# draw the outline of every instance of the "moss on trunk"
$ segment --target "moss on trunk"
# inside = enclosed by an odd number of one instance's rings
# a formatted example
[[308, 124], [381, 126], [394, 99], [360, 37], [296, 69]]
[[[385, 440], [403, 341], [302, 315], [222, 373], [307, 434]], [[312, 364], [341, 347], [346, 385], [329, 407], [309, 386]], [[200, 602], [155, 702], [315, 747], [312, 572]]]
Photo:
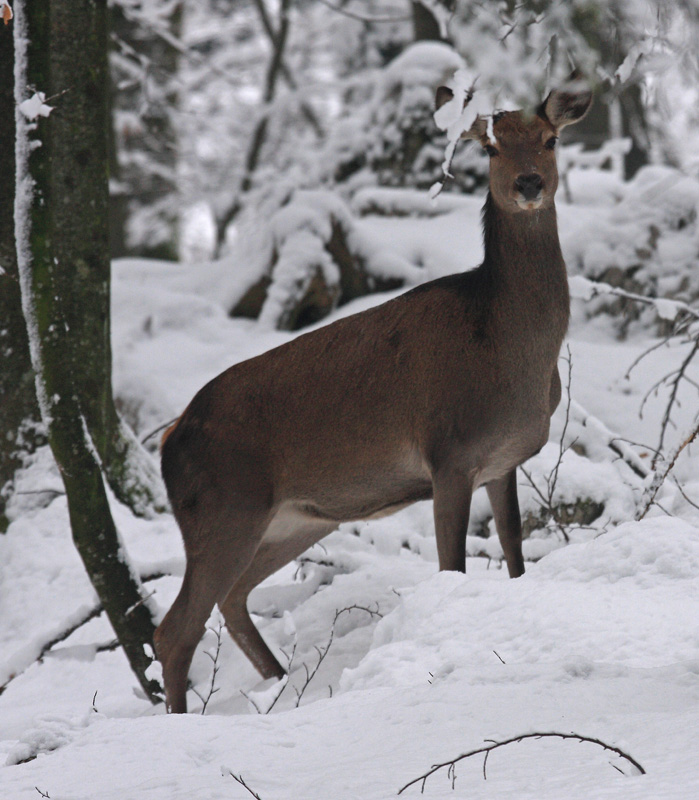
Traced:
[[111, 396], [111, 354], [109, 342], [109, 273], [107, 217], [106, 0], [52, 0], [40, 3], [24, 1], [16, 4], [18, 31], [14, 41], [18, 49], [26, 47], [26, 71], [15, 91], [19, 102], [34, 90], [44, 92], [53, 112], [28, 122], [18, 115], [19, 152], [18, 251], [24, 313], [27, 320], [42, 416], [47, 427], [49, 442], [65, 484], [73, 539], [118, 638], [142, 687], [152, 699], [160, 688], [144, 675], [150, 660], [143, 647], [152, 642], [154, 627], [137, 579], [131, 574], [111, 514], [99, 464], [112, 445], [113, 429], [118, 423]]

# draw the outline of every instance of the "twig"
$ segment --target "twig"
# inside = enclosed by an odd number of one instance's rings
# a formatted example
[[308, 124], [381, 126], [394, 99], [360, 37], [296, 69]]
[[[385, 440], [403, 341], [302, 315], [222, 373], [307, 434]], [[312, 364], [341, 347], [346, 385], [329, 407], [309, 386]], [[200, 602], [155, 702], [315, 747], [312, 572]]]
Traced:
[[243, 778], [242, 774], [238, 775], [234, 774], [229, 768], [227, 773], [238, 783], [242, 786], [257, 800], [262, 800], [259, 794], [252, 790], [247, 784]]
[[291, 652], [288, 656], [282, 649], [282, 652], [287, 659], [287, 674], [282, 677], [279, 682], [281, 686], [272, 703], [264, 710], [261, 709], [251, 694], [249, 694], [242, 690], [239, 691], [245, 698], [255, 709], [258, 714], [269, 714], [280, 699], [289, 684], [289, 676], [296, 650], [297, 644], [296, 634], [294, 634], [294, 640]]
[[[451, 760], [439, 764], [433, 765], [431, 769], [403, 786], [398, 792], [399, 795], [408, 788], [421, 781], [423, 793], [426, 779], [442, 768], [447, 767], [453, 784], [455, 778], [454, 767], [456, 763], [475, 755], [483, 753], [486, 761], [490, 752], [500, 747], [530, 739], [557, 738], [565, 740], [569, 739], [596, 744], [606, 750], [614, 753], [627, 761], [632, 765], [642, 774], [646, 774], [645, 770], [638, 761], [620, 748], [606, 743], [597, 738], [580, 735], [575, 733], [543, 732], [534, 732], [517, 736], [501, 741], [492, 741], [486, 746], [469, 751]], [[485, 764], [484, 760], [483, 771], [484, 779], [486, 779]]]
[[146, 435], [145, 437], [141, 439], [141, 444], [144, 444], [153, 437], [161, 431], [167, 428], [175, 422], [176, 422], [179, 417], [176, 417], [159, 426]]
[[37, 787], [35, 786], [36, 791], [39, 793], [42, 798], [47, 798], [45, 799], [50, 800], [50, 796], [48, 793], [41, 790]]
[[572, 368], [572, 357], [569, 343], [567, 346], [567, 355], [564, 359], [568, 365], [568, 369], [566, 389], [566, 398], [567, 398], [564, 424], [559, 441], [559, 455], [553, 470], [547, 479], [547, 485], [549, 489], [549, 495], [552, 501], [556, 485], [559, 471], [562, 460], [565, 453], [576, 442], [574, 441], [569, 445], [564, 447], [564, 440], [568, 427], [570, 418], [571, 400]]
[[638, 364], [654, 351], [668, 345], [671, 340], [681, 334], [689, 325], [691, 321], [688, 317], [678, 323], [673, 324], [673, 330], [666, 336], [658, 342], [649, 347], [643, 352], [635, 358], [628, 368], [624, 376], [628, 380], [632, 372]]
[[646, 514], [654, 502], [656, 496], [660, 488], [673, 468], [679, 455], [687, 446], [693, 442], [699, 433], [699, 422], [697, 422], [692, 430], [676, 448], [664, 462], [662, 469], [656, 469], [652, 480], [644, 493], [644, 497], [646, 501], [643, 508], [636, 518], [639, 521], [644, 518]]
[[214, 694], [218, 692], [220, 688], [215, 686], [217, 674], [220, 669], [219, 663], [219, 659], [222, 642], [222, 632], [224, 624], [220, 618], [219, 623], [217, 628], [208, 628], [216, 637], [216, 647], [213, 655], [208, 650], [203, 652], [211, 659], [213, 665], [209, 690], [205, 698], [192, 686], [192, 690], [203, 703], [200, 715], [204, 715], [209, 702]]
[[557, 460], [551, 472], [545, 477], [546, 485], [546, 494], [537, 486], [531, 474], [521, 465], [520, 469], [537, 495], [542, 509], [549, 514], [551, 520], [566, 542], [571, 541], [566, 528], [556, 517], [554, 498], [559, 471], [565, 454], [575, 443], [577, 439], [573, 440], [569, 445], [563, 445], [569, 424], [572, 400], [571, 395], [572, 373], [572, 355], [568, 344], [567, 349], [567, 356], [561, 357], [568, 363], [568, 369], [566, 387], [566, 403], [564, 425], [559, 440], [559, 452]]
[[[680, 382], [684, 379], [693, 383], [685, 374], [687, 368], [699, 349], [699, 338], [697, 338], [694, 343], [690, 351], [674, 374], [674, 377], [670, 383], [672, 387], [670, 397], [666, 406], [661, 425], [661, 430], [657, 450], [661, 452], [667, 428], [670, 423], [670, 419], [673, 406], [677, 403], [677, 394]], [[657, 455], [651, 466], [655, 469], [657, 459]]]
[[318, 655], [318, 659], [313, 669], [309, 670], [308, 666], [304, 662], [303, 666], [306, 674], [306, 678], [300, 690], [294, 687], [297, 695], [296, 704], [297, 709], [305, 692], [327, 655], [334, 640], [335, 628], [337, 621], [342, 614], [351, 612], [353, 610], [360, 610], [365, 612], [372, 616], [381, 618], [383, 615], [379, 612], [378, 605], [375, 610], [355, 604], [336, 611], [331, 628], [328, 640], [324, 648], [314, 646]]

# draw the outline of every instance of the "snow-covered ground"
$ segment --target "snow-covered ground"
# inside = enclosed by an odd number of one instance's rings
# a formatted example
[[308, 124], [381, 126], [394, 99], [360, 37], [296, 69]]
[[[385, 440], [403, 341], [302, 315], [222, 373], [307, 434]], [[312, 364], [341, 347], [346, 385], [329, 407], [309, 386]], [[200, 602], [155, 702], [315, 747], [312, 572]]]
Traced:
[[[579, 436], [588, 458], [569, 449], [563, 458], [555, 498], [568, 502], [584, 496], [602, 504], [604, 511], [590, 526], [570, 527], [568, 547], [556, 531], [537, 531], [527, 543], [527, 575], [507, 581], [496, 540], [469, 536], [469, 550], [492, 557], [470, 557], [467, 574], [437, 573], [431, 503], [421, 503], [381, 521], [344, 525], [308, 553], [304, 563], [289, 565], [251, 594], [250, 606], [265, 637], [278, 652], [293, 653], [290, 682], [269, 714], [265, 713], [280, 687], [262, 682], [213, 617], [189, 674], [203, 698], [210, 693], [217, 634], [222, 634], [214, 692], [202, 717], [202, 702], [189, 692], [190, 715], [170, 718], [141, 698], [121, 651], [106, 648], [114, 638], [103, 616], [95, 617], [37, 661], [42, 645], [89, 615], [97, 602], [70, 538], [65, 499], [47, 452], [41, 452], [22, 479], [9, 532], [0, 538], [0, 684], [0, 799], [49, 797], [53, 800], [157, 800], [259, 797], [263, 800], [383, 800], [432, 767], [491, 741], [537, 732], [577, 733], [620, 748], [641, 763], [646, 774], [596, 744], [554, 739], [528, 740], [492, 751], [485, 772], [482, 755], [458, 763], [454, 788], [445, 768], [426, 780], [425, 797], [550, 798], [699, 799], [699, 514], [669, 482], [658, 498], [670, 516], [654, 508], [642, 522], [631, 521], [642, 491], [642, 481], [571, 413], [566, 443]], [[141, 261], [116, 262], [113, 279], [115, 387], [125, 413], [142, 435], [178, 414], [199, 387], [224, 368], [290, 338], [252, 321], [229, 319], [222, 302], [237, 279], [230, 264], [196, 267]], [[570, 334], [571, 394], [578, 405], [628, 440], [655, 445], [667, 394], [652, 395], [639, 418], [642, 396], [679, 359], [681, 349], [659, 348], [625, 377], [632, 362], [654, 341], [640, 327], [620, 343], [606, 317], [589, 321], [577, 300]], [[356, 222], [364, 237], [435, 277], [478, 263], [481, 252], [477, 199], [466, 199], [448, 213], [424, 219], [366, 217]], [[141, 521], [113, 501], [113, 513], [133, 563], [142, 575], [169, 574], [147, 583], [162, 614], [176, 595], [184, 566], [179, 533], [170, 515]], [[606, 223], [605, 206], [615, 201], [615, 186], [596, 194], [591, 177], [570, 176], [575, 207], [559, 203], [562, 242], [572, 271], [585, 270], [586, 229]], [[540, 488], [557, 461], [566, 400], [553, 419], [551, 443], [527, 466]], [[675, 470], [687, 495], [699, 500], [699, 474], [693, 453], [683, 453]], [[698, 400], [687, 385], [669, 437], [674, 441], [693, 421]], [[536, 494], [522, 478], [523, 511], [538, 511]], [[334, 319], [385, 299], [375, 295], [338, 310]], [[488, 522], [486, 497], [476, 493], [473, 519]], [[327, 648], [317, 673], [306, 681]], [[418, 783], [403, 796], [419, 795]], [[241, 775], [251, 791], [232, 779]]]

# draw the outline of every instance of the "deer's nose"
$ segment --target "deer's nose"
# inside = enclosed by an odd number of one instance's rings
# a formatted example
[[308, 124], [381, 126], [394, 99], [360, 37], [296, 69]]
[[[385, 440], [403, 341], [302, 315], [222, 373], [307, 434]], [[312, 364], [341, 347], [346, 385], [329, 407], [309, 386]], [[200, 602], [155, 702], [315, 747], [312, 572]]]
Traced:
[[515, 189], [523, 196], [525, 200], [532, 200], [538, 197], [543, 188], [543, 181], [541, 175], [534, 173], [520, 175], [515, 181]]

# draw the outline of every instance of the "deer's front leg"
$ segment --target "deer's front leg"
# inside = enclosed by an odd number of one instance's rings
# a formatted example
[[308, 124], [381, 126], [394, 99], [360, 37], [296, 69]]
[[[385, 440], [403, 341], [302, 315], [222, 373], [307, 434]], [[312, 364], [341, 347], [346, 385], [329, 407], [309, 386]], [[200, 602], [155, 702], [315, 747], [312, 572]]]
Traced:
[[468, 526], [473, 485], [473, 477], [468, 471], [452, 466], [444, 466], [434, 475], [433, 482], [434, 511], [436, 539], [440, 570], [466, 572], [466, 535]]

